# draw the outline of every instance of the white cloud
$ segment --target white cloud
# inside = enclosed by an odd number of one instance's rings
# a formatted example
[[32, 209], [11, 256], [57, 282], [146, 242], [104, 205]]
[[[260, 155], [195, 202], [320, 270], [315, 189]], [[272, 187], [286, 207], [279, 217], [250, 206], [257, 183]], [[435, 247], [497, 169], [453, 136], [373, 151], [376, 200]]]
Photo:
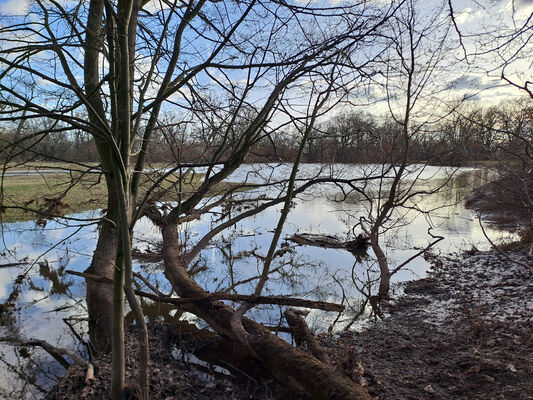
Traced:
[[26, 14], [29, 8], [30, 0], [8, 0], [0, 2], [0, 14], [15, 15], [22, 15]]
[[467, 8], [463, 10], [462, 10], [455, 15], [455, 19], [458, 24], [463, 24], [473, 19], [472, 9], [471, 8]]
[[513, 21], [514, 23], [519, 25], [527, 20], [530, 16], [533, 11], [533, 0], [509, 0], [503, 2], [503, 6], [500, 11], [508, 18], [512, 19], [512, 22], [510, 20], [510, 25]]

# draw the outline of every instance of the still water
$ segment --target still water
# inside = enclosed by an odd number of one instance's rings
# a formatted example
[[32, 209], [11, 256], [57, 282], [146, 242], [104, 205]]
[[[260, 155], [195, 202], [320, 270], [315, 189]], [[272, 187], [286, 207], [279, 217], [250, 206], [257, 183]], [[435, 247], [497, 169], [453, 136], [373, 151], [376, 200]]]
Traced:
[[[86, 322], [84, 279], [65, 274], [65, 269], [81, 271], [88, 267], [97, 236], [97, 227], [80, 222], [50, 221], [45, 227], [29, 222], [3, 224], [0, 250], [0, 304], [0, 336], [43, 339], [57, 346], [71, 348], [83, 354], [86, 350], [77, 337], [85, 338]], [[366, 257], [358, 258], [344, 250], [295, 245], [287, 239], [295, 233], [329, 234], [348, 240], [361, 231], [356, 224], [373, 209], [361, 194], [342, 192], [338, 186], [328, 184], [314, 187], [296, 198], [283, 231], [281, 245], [291, 249], [274, 262], [265, 294], [290, 295], [328, 301], [347, 301], [349, 306], [333, 328], [341, 329], [351, 321], [361, 298], [358, 287], [366, 292], [368, 283], [376, 279], [376, 268], [371, 252]], [[433, 240], [426, 231], [432, 226], [432, 233], [445, 238], [431, 250], [436, 253], [458, 252], [472, 248], [488, 248], [475, 214], [463, 207], [463, 198], [475, 187], [482, 185], [489, 177], [487, 171], [476, 169], [457, 169], [438, 167], [419, 167], [411, 170], [404, 180], [402, 189], [437, 193], [416, 195], [394, 214], [382, 239], [392, 269], [428, 245]], [[254, 287], [252, 278], [260, 273], [262, 265], [260, 257], [265, 255], [281, 210], [280, 206], [267, 210], [218, 235], [196, 260], [197, 281], [210, 291], [230, 290], [235, 293], [250, 293]], [[7, 345], [0, 345], [0, 398], [39, 398], [63, 372], [56, 362], [40, 350], [18, 351]], [[383, 167], [379, 165], [361, 166], [334, 165], [326, 167], [308, 164], [300, 167], [299, 178], [336, 176], [343, 178], [378, 175]], [[260, 164], [244, 166], [231, 176], [227, 181], [261, 184], [268, 180], [288, 177], [290, 166]], [[182, 244], [190, 246], [216, 225], [220, 209], [214, 209], [212, 214], [183, 227]], [[144, 250], [157, 248], [160, 233], [148, 220], [142, 219], [136, 227], [134, 247]], [[391, 281], [396, 283], [424, 277], [429, 266], [420, 256], [396, 274]], [[135, 269], [145, 275], [164, 292], [169, 289], [157, 264], [137, 263]], [[265, 307], [252, 310], [249, 314], [267, 324], [280, 323], [282, 310], [277, 307]], [[337, 316], [314, 310], [306, 318], [316, 331], [328, 329]], [[259, 187], [238, 195], [244, 197], [262, 195], [271, 198], [281, 191], [278, 187]], [[380, 181], [384, 190], [390, 180], [367, 182], [364, 192], [376, 202]], [[487, 227], [487, 232], [495, 241], [509, 236]], [[98, 218], [99, 210], [77, 214], [77, 218]], [[10, 266], [4, 264], [22, 262], [27, 264]], [[397, 285], [394, 290], [401, 291], [401, 285]]]

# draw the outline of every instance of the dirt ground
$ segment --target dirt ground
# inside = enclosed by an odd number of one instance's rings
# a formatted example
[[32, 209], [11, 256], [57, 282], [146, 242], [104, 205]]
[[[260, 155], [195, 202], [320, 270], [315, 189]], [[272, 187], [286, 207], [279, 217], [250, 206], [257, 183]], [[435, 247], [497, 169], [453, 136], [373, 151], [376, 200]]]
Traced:
[[362, 334], [349, 332], [325, 341], [329, 346], [338, 347], [354, 346], [358, 351], [359, 360], [365, 370], [364, 376], [368, 383], [370, 393], [381, 399], [533, 399], [533, 275], [526, 266], [515, 264], [511, 260], [533, 265], [525, 250], [507, 251], [508, 259], [494, 252], [480, 252], [449, 257], [432, 258], [433, 268], [428, 278], [408, 283], [405, 288], [405, 295], [388, 310], [391, 315]]
[[[299, 400], [279, 385], [271, 381], [262, 382], [254, 381], [241, 377], [231, 377], [223, 372], [218, 368], [214, 368], [194, 357], [172, 339], [171, 328], [167, 323], [150, 325], [150, 393], [152, 399], [163, 400], [271, 400], [282, 399]], [[98, 400], [110, 398], [111, 366], [110, 356], [105, 356], [94, 361], [95, 378], [88, 386], [84, 383], [86, 369], [76, 365], [70, 368], [68, 372], [46, 397], [45, 400], [82, 400]], [[138, 349], [131, 327], [126, 336], [126, 383], [135, 382], [137, 371], [137, 360]], [[136, 400], [136, 387], [127, 387], [128, 395], [127, 400]]]

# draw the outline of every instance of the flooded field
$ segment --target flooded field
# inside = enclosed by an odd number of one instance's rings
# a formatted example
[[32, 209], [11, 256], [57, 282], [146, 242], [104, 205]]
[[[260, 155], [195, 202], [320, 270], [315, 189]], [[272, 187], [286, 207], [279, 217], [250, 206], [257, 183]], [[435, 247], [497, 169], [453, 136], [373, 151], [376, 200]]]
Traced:
[[[0, 258], [0, 336], [43, 339], [61, 347], [71, 348], [80, 353], [87, 351], [81, 339], [86, 339], [85, 283], [82, 278], [67, 274], [66, 270], [83, 271], [88, 267], [97, 238], [97, 224], [84, 224], [83, 219], [99, 218], [99, 209], [75, 215], [79, 221], [51, 220], [44, 227], [33, 221], [3, 224]], [[347, 311], [337, 319], [337, 315], [315, 310], [306, 319], [314, 330], [325, 331], [337, 320], [332, 329], [341, 329], [351, 322], [361, 298], [358, 288], [366, 292], [378, 276], [373, 254], [355, 256], [346, 250], [297, 245], [289, 240], [294, 233], [328, 234], [346, 240], [361, 232], [355, 227], [362, 216], [368, 215], [369, 206], [362, 196], [354, 193], [344, 197], [335, 185], [316, 186], [296, 198], [283, 232], [281, 246], [287, 250], [272, 266], [273, 272], [264, 293], [348, 303]], [[382, 239], [392, 268], [416, 254], [433, 240], [429, 233], [445, 237], [431, 250], [436, 253], [460, 252], [474, 247], [482, 249], [488, 247], [475, 213], [463, 207], [463, 197], [488, 179], [487, 171], [475, 169], [457, 169], [438, 167], [412, 170], [405, 181], [415, 191], [429, 192], [438, 188], [434, 194], [416, 194], [406, 206], [395, 213], [393, 223]], [[258, 275], [282, 207], [273, 207], [249, 219], [244, 220], [218, 236], [197, 258], [194, 268], [196, 280], [208, 290], [247, 294], [253, 290], [254, 277]], [[0, 345], [0, 398], [39, 398], [63, 371], [53, 359], [38, 349], [15, 350], [9, 345]], [[233, 182], [263, 183], [269, 179], [289, 176], [290, 166], [245, 165], [227, 180]], [[381, 166], [357, 166], [335, 165], [324, 168], [318, 165], [309, 164], [301, 166], [299, 176], [303, 178], [333, 174], [338, 177], [370, 175], [379, 171]], [[156, 252], [160, 233], [146, 218], [136, 225], [134, 246], [137, 250]], [[220, 210], [214, 209], [212, 213], [183, 227], [182, 245], [190, 246], [212, 228]], [[170, 289], [157, 262], [137, 261], [135, 268], [163, 292]], [[429, 264], [419, 256], [392, 277], [392, 282], [397, 283], [425, 276]], [[277, 307], [257, 307], [249, 314], [266, 324], [278, 324], [283, 311]], [[240, 195], [245, 197], [253, 195], [276, 196], [277, 187], [258, 187]], [[505, 234], [486, 227], [487, 234], [496, 241]], [[378, 183], [367, 183], [365, 193], [379, 193]], [[395, 285], [394, 291], [401, 292], [401, 285]]]

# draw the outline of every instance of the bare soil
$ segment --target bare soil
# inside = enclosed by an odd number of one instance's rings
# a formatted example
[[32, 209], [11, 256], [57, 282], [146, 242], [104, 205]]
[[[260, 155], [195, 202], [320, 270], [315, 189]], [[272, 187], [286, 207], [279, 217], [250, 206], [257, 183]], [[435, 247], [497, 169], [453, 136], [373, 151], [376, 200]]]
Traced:
[[[150, 393], [152, 399], [171, 400], [210, 400], [214, 399], [235, 400], [254, 400], [297, 399], [273, 381], [258, 382], [228, 375], [219, 368], [214, 368], [192, 356], [185, 348], [176, 343], [171, 332], [171, 326], [166, 323], [158, 323], [150, 325]], [[72, 366], [61, 380], [45, 398], [47, 400], [82, 399], [97, 400], [110, 398], [111, 361], [109, 356], [103, 356], [94, 361], [95, 379], [87, 386], [84, 381], [86, 373], [85, 368], [77, 365]], [[126, 335], [126, 383], [136, 382], [138, 349], [133, 331], [130, 326]], [[137, 387], [129, 385], [127, 400], [137, 399]]]
[[[533, 277], [529, 269], [513, 263], [494, 252], [480, 252], [450, 257], [432, 258], [433, 268], [428, 278], [408, 283], [405, 288], [405, 295], [387, 311], [392, 315], [361, 334], [349, 332], [323, 340], [328, 347], [354, 347], [358, 349], [359, 361], [365, 370], [364, 377], [367, 381], [370, 393], [381, 399], [533, 399]], [[509, 258], [525, 263], [531, 263], [524, 249], [507, 252]]]

